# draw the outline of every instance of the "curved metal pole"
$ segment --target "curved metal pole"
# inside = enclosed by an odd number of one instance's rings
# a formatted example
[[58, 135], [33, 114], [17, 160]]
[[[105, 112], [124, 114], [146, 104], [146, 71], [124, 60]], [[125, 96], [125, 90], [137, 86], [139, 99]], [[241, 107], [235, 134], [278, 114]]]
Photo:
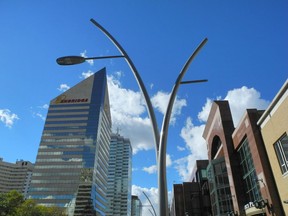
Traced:
[[93, 19], [90, 19], [90, 21], [104, 33], [113, 43], [117, 48], [122, 55], [124, 56], [134, 75], [145, 99], [147, 108], [148, 110], [149, 117], [152, 124], [153, 130], [154, 138], [156, 153], [156, 162], [158, 158], [159, 144], [159, 131], [154, 111], [152, 105], [151, 101], [148, 94], [144, 84], [135, 66], [130, 58], [126, 52], [122, 47], [110, 33], [98, 23]]
[[168, 205], [167, 182], [166, 177], [166, 156], [167, 142], [168, 128], [170, 120], [172, 110], [173, 106], [179, 86], [183, 77], [185, 74], [190, 64], [194, 58], [200, 50], [205, 44], [208, 40], [209, 39], [205, 38], [196, 49], [189, 58], [177, 78], [173, 88], [170, 96], [169, 101], [166, 112], [163, 119], [162, 126], [160, 134], [159, 155], [158, 156], [158, 184], [159, 192], [158, 190], [159, 196], [159, 216], [169, 216]]
[[[152, 204], [149, 198], [144, 191], [142, 191], [145, 196], [149, 202], [153, 210], [154, 214], [152, 215], [157, 216], [156, 212], [153, 205]], [[150, 209], [149, 208], [149, 210], [150, 210]]]

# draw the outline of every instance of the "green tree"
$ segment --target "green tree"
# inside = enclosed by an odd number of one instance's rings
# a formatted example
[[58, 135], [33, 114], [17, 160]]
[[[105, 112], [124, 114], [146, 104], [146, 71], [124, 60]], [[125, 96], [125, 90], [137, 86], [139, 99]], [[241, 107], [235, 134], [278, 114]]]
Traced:
[[49, 207], [38, 205], [37, 204], [34, 200], [29, 199], [25, 200], [24, 199], [23, 195], [16, 191], [11, 191], [7, 193], [1, 193], [0, 196], [0, 216], [64, 216], [66, 215], [62, 209], [58, 207], [54, 206], [53, 207]]
[[61, 209], [57, 207], [48, 207], [39, 205], [38, 206], [34, 200], [28, 199], [29, 200], [25, 200], [25, 201], [17, 210], [17, 216], [65, 216], [64, 211]]
[[7, 193], [1, 193], [0, 196], [0, 210], [1, 216], [16, 216], [17, 214], [17, 208], [22, 205], [23, 201], [24, 203], [24, 198], [22, 194], [21, 194], [15, 190], [13, 190]]
[[27, 199], [29, 200], [27, 200], [23, 203], [22, 204], [17, 210], [17, 215], [28, 216], [40, 216], [40, 211], [36, 206], [36, 202], [33, 200]]

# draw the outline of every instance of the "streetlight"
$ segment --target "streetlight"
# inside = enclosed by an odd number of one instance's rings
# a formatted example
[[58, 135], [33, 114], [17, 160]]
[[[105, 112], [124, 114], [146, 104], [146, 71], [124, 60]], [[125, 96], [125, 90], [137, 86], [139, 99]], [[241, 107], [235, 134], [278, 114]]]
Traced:
[[57, 58], [56, 62], [60, 65], [64, 66], [71, 65], [80, 64], [88, 60], [106, 59], [115, 58], [122, 58], [126, 56], [120, 55], [116, 56], [103, 56], [86, 58], [81, 56], [68, 56]]
[[146, 89], [144, 84], [134, 64], [126, 52], [123, 48], [113, 36], [103, 27], [93, 19], [90, 19], [91, 22], [104, 33], [117, 48], [122, 55], [113, 56], [91, 57], [87, 58], [79, 56], [68, 56], [59, 58], [56, 60], [59, 65], [71, 65], [83, 63], [87, 60], [93, 60], [109, 58], [124, 58], [128, 64], [130, 68], [133, 73], [145, 100], [148, 112], [149, 117], [152, 124], [154, 139], [155, 146], [156, 158], [158, 169], [159, 210], [159, 216], [169, 216], [168, 205], [167, 180], [166, 179], [166, 156], [167, 142], [168, 128], [172, 111], [173, 106], [176, 96], [180, 84], [186, 84], [198, 82], [205, 82], [208, 80], [181, 81], [186, 72], [190, 64], [195, 57], [208, 40], [207, 38], [204, 39], [188, 59], [176, 80], [174, 86], [170, 95], [169, 101], [166, 112], [163, 119], [161, 131], [159, 134], [159, 129], [157, 123], [152, 103]]

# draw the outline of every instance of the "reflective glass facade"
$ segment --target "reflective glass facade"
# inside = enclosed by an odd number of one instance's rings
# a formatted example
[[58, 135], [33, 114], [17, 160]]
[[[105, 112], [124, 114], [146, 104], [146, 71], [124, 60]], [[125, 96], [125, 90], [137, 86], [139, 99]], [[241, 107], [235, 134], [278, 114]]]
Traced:
[[[69, 215], [74, 215], [81, 214], [82, 209], [88, 205], [100, 215], [103, 215], [107, 205], [106, 193], [111, 126], [111, 119], [106, 76], [106, 72], [104, 68], [102, 70], [89, 77], [68, 90], [51, 101], [43, 131], [35, 165], [31, 186], [29, 192], [29, 198], [35, 199], [39, 203], [45, 205], [56, 205], [62, 207], [66, 207]], [[83, 188], [90, 188], [88, 193], [83, 197]], [[82, 202], [76, 202], [81, 195]]]
[[131, 216], [131, 193], [132, 181], [131, 176], [132, 178], [132, 150], [130, 140], [123, 137], [118, 134], [114, 134], [111, 136], [110, 151], [109, 169], [108, 176], [108, 186], [107, 195], [109, 206], [108, 204], [107, 216]]

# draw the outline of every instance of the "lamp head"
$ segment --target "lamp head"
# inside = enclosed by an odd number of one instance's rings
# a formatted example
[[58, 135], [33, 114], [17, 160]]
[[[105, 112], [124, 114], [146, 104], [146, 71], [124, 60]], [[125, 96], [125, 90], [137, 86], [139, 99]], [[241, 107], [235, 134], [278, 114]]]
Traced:
[[66, 56], [58, 58], [57, 58], [56, 62], [60, 65], [70, 65], [79, 64], [85, 62], [86, 58], [85, 58], [81, 56]]

